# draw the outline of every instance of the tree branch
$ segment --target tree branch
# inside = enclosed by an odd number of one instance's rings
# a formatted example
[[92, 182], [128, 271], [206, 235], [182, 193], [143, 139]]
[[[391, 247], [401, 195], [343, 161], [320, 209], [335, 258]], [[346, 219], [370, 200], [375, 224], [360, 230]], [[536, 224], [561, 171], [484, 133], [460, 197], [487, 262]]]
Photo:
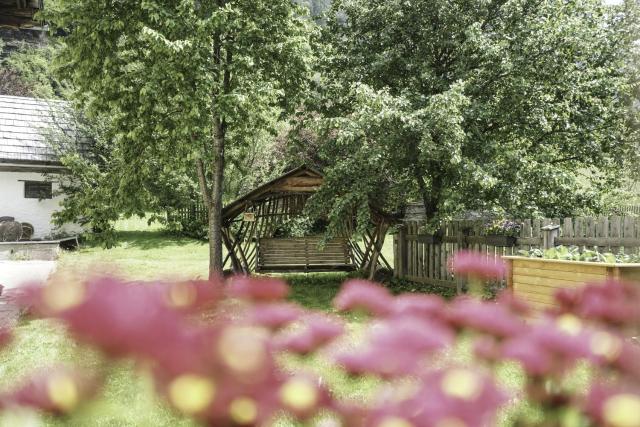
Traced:
[[206, 208], [209, 210], [211, 205], [211, 200], [206, 178], [205, 169], [202, 159], [197, 159], [196, 164], [198, 179], [201, 192]]

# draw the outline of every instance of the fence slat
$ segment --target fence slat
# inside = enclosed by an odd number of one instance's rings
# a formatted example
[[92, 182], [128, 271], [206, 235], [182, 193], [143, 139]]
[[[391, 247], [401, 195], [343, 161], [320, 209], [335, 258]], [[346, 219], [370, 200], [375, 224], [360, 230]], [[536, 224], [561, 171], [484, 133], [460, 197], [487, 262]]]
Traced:
[[[632, 238], [634, 239], [638, 237], [636, 233], [636, 229], [637, 219], [629, 216], [625, 216], [623, 219], [623, 234], [624, 238]], [[627, 253], [627, 251], [624, 252]]]
[[[618, 238], [622, 237], [621, 233], [622, 229], [622, 218], [618, 216], [615, 216], [610, 219], [611, 226], [610, 227], [610, 236], [613, 238]], [[611, 245], [610, 250], [615, 253], [618, 253], [620, 250], [620, 246], [615, 245]]]

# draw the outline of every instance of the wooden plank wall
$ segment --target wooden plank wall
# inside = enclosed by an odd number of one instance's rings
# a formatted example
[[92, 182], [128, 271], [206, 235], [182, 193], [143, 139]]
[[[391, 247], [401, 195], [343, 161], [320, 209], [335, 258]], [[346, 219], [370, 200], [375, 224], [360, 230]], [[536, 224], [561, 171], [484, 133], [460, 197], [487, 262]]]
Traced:
[[614, 252], [637, 253], [640, 248], [640, 218], [629, 216], [615, 216], [611, 217], [555, 218], [516, 220], [523, 225], [515, 247], [499, 247], [490, 245], [483, 235], [483, 231], [486, 221], [452, 221], [445, 223], [440, 231], [442, 242], [438, 244], [430, 243], [421, 230], [425, 222], [413, 220], [405, 221], [401, 231], [394, 236], [395, 273], [396, 277], [416, 282], [443, 286], [456, 287], [456, 279], [449, 270], [448, 265], [454, 253], [460, 250], [467, 249], [485, 253], [490, 256], [518, 255], [518, 250], [529, 250], [533, 248], [541, 248], [543, 244], [543, 227], [550, 225], [560, 225], [560, 236], [556, 240], [556, 245], [575, 246], [591, 249], [596, 248], [602, 252]]

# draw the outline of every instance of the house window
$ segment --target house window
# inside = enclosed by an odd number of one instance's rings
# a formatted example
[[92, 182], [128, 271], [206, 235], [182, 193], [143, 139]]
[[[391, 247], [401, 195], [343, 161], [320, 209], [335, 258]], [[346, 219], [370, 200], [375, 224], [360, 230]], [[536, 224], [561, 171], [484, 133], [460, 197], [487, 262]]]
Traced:
[[30, 199], [52, 199], [52, 183], [50, 182], [29, 181], [25, 181], [25, 193], [24, 197]]

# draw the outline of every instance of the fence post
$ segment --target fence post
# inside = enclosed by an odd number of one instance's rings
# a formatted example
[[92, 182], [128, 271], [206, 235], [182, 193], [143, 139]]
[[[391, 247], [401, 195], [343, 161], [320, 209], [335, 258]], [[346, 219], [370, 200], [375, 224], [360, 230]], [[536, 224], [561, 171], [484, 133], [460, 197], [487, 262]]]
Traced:
[[560, 231], [560, 225], [555, 225], [551, 224], [551, 225], [546, 226], [541, 229], [543, 233], [543, 250], [550, 249], [556, 246], [555, 243], [556, 238], [559, 237]]
[[[473, 229], [465, 224], [462, 228], [458, 230], [457, 238], [458, 242], [458, 250], [464, 250], [468, 249], [468, 239]], [[466, 281], [464, 277], [460, 275], [455, 275], [456, 283], [456, 290], [458, 295], [461, 295], [465, 293], [467, 286]]]
[[396, 235], [397, 253], [397, 259], [394, 263], [394, 276], [400, 279], [404, 278], [406, 273], [407, 255], [406, 225], [401, 225]]

